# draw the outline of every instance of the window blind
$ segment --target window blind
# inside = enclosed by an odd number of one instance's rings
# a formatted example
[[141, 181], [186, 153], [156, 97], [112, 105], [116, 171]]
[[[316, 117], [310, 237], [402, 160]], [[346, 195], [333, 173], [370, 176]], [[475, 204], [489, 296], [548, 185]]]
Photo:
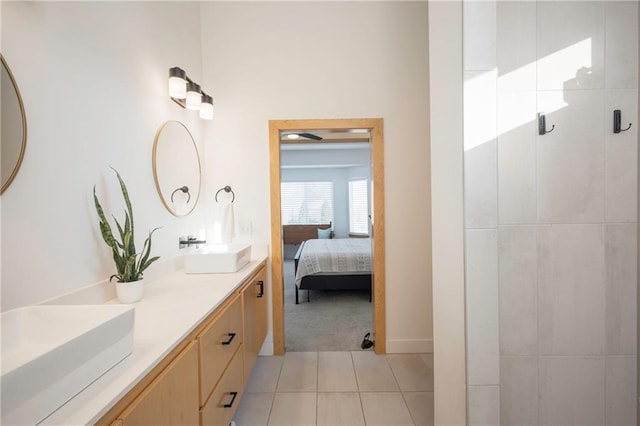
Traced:
[[282, 224], [321, 224], [333, 222], [333, 182], [328, 182], [321, 181], [317, 182], [281, 182], [281, 204]]
[[368, 226], [367, 179], [358, 179], [349, 181], [349, 233], [369, 234]]

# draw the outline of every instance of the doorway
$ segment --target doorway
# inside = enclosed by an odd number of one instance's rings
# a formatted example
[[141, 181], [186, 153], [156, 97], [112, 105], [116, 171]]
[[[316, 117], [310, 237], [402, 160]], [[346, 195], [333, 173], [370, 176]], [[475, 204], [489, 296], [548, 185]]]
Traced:
[[384, 176], [383, 153], [383, 121], [380, 117], [372, 119], [317, 119], [295, 120], [273, 120], [269, 122], [270, 158], [270, 189], [272, 230], [272, 298], [274, 354], [279, 355], [285, 352], [284, 325], [283, 238], [281, 204], [281, 134], [286, 133], [302, 133], [310, 130], [319, 131], [347, 131], [351, 129], [364, 129], [370, 134], [373, 191], [372, 210], [372, 250], [373, 254], [372, 275], [372, 284], [373, 326], [375, 344], [374, 349], [377, 354], [386, 353], [385, 320], [385, 280], [384, 235]]

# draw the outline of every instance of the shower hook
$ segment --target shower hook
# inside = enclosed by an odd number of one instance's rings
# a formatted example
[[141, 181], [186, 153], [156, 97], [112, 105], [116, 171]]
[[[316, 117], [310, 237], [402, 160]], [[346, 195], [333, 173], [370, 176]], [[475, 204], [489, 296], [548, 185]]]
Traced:
[[546, 128], [546, 119], [545, 114], [541, 113], [538, 113], [538, 131], [539, 135], [544, 135], [553, 131], [556, 125], [552, 125], [551, 129], [547, 131]]
[[621, 129], [621, 111], [620, 109], [616, 109], [613, 113], [613, 132], [615, 133], [619, 133], [622, 131], [626, 131], [630, 129], [632, 125], [630, 122], [628, 127], [624, 129]]

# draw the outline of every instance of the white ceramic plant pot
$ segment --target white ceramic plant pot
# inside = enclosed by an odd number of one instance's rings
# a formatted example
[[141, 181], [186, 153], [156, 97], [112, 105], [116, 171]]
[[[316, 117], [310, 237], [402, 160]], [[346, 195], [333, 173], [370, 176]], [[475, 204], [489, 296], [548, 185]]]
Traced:
[[142, 299], [144, 288], [144, 279], [140, 279], [140, 280], [132, 282], [116, 282], [116, 290], [117, 296], [121, 303], [125, 303], [126, 304], [138, 302]]

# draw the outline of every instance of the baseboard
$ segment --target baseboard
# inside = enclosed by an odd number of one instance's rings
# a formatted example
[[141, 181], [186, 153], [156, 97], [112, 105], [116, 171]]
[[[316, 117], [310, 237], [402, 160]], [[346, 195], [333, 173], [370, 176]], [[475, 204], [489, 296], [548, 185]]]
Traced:
[[388, 339], [386, 345], [386, 353], [433, 353], [433, 339]]
[[265, 340], [261, 349], [259, 353], [259, 356], [272, 356], [274, 353], [274, 346], [273, 341]]

